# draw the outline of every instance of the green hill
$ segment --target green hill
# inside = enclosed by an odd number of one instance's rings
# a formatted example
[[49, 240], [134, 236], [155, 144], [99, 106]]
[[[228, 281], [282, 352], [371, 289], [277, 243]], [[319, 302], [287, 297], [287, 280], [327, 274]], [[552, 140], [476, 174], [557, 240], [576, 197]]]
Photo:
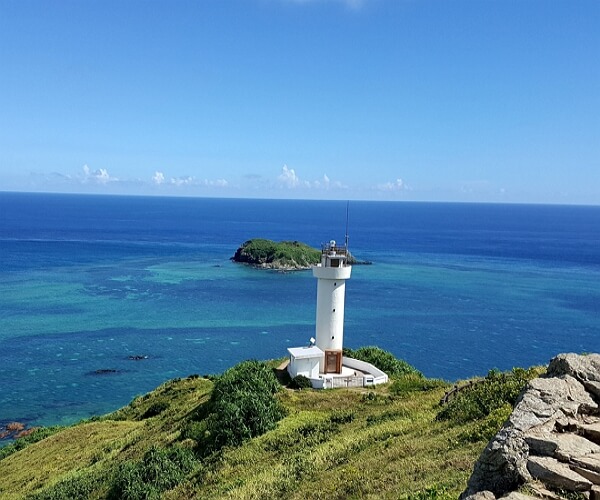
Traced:
[[[425, 379], [418, 371], [401, 369], [391, 383], [375, 388], [326, 390], [292, 390], [278, 384], [272, 368], [279, 363], [244, 362], [212, 381], [196, 376], [170, 381], [115, 412], [68, 427], [10, 454], [15, 445], [0, 451], [0, 499], [141, 498], [187, 499], [192, 498], [278, 499], [333, 498], [455, 498], [464, 488], [475, 461], [489, 438], [500, 426], [510, 407], [492, 399], [488, 409], [477, 415], [469, 413], [469, 405], [459, 397], [441, 415], [439, 402], [449, 386], [442, 381]], [[517, 389], [524, 381], [507, 375]], [[505, 384], [497, 375], [491, 384]]]
[[236, 262], [244, 263], [259, 267], [277, 269], [306, 269], [320, 261], [321, 252], [303, 243], [295, 241], [288, 241], [276, 242], [271, 240], [255, 238], [244, 242], [242, 246], [238, 248], [232, 259]]
[[[285, 241], [277, 242], [266, 239], [255, 238], [244, 242], [236, 251], [234, 256], [230, 259], [236, 262], [248, 264], [260, 268], [282, 270], [295, 270], [308, 269], [312, 266], [320, 262], [321, 256], [321, 250], [309, 246], [303, 243], [296, 241]], [[371, 264], [367, 261], [359, 261], [350, 254], [348, 263], [353, 265], [362, 264]]]

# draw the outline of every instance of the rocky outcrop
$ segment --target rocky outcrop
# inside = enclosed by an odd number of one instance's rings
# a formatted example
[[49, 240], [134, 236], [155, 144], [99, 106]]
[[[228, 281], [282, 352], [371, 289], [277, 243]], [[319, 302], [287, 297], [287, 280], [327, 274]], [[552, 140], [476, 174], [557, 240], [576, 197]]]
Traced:
[[[515, 498], [564, 498], [565, 494], [575, 495], [579, 494], [586, 498], [600, 499], [600, 412], [598, 401], [600, 397], [600, 355], [562, 354], [551, 360], [545, 377], [531, 380], [520, 396], [511, 415], [502, 428], [486, 447], [475, 466], [467, 488], [460, 499], [479, 498]], [[527, 496], [517, 490], [533, 492], [532, 496]]]
[[27, 428], [25, 423], [13, 421], [14, 422], [9, 422], [4, 425], [0, 424], [0, 440], [8, 439], [12, 440], [20, 438], [30, 434], [35, 431], [39, 427], [35, 427]]

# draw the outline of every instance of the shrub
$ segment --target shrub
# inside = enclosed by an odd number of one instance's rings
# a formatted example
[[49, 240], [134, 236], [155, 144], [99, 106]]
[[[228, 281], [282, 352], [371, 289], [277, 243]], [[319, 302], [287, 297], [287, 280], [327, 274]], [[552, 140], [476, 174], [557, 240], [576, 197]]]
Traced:
[[169, 403], [165, 401], [160, 400], [151, 404], [142, 415], [140, 419], [145, 419], [156, 416], [163, 412], [169, 407]]
[[405, 418], [411, 413], [404, 409], [399, 409], [397, 410], [387, 411], [382, 413], [373, 415], [369, 415], [366, 420], [367, 426], [370, 426], [382, 423], [383, 422], [395, 420]]
[[200, 427], [195, 429], [199, 447], [202, 453], [206, 455], [217, 451], [226, 446], [238, 446], [246, 440], [260, 435], [274, 428], [276, 424], [285, 414], [284, 408], [274, 396], [279, 389], [279, 384], [272, 370], [263, 363], [255, 361], [245, 361], [229, 369], [216, 381], [208, 404], [198, 409], [196, 413], [206, 417], [204, 430]]
[[428, 379], [419, 374], [408, 374], [394, 380], [390, 387], [390, 392], [394, 395], [399, 395], [412, 392], [422, 391], [426, 391], [446, 386], [448, 384], [444, 381], [439, 379]]
[[373, 365], [386, 373], [389, 377], [398, 377], [406, 375], [416, 375], [422, 377], [422, 373], [405, 361], [397, 358], [392, 354], [376, 346], [366, 346], [356, 350], [348, 349], [344, 349], [344, 355], [373, 364]]
[[518, 367], [509, 372], [500, 372], [492, 369], [483, 380], [458, 393], [455, 398], [448, 402], [444, 408], [438, 412], [437, 420], [448, 420], [460, 423], [482, 419], [487, 416], [493, 411], [507, 404], [514, 406], [517, 398], [529, 380], [539, 376], [540, 370], [536, 368], [523, 369]]
[[205, 435], [207, 429], [205, 420], [200, 421], [190, 421], [185, 424], [181, 432], [181, 440], [191, 439], [197, 442], [203, 439]]
[[413, 493], [408, 494], [401, 497], [402, 500], [452, 500], [457, 497], [452, 495], [448, 492], [447, 488], [443, 486], [433, 486], [423, 490]]
[[211, 395], [210, 399], [212, 403], [226, 399], [232, 392], [259, 392], [273, 395], [279, 391], [280, 386], [272, 370], [264, 363], [254, 360], [249, 360], [240, 363], [229, 369], [216, 379]]
[[120, 465], [113, 478], [108, 497], [114, 500], [120, 499], [125, 500], [137, 500], [159, 498], [161, 493], [173, 488], [178, 484], [193, 470], [197, 463], [191, 450], [177, 447], [169, 449], [153, 446], [145, 454], [142, 460], [138, 462], [126, 462]]
[[330, 422], [337, 424], [343, 424], [352, 422], [355, 418], [356, 415], [354, 411], [350, 410], [345, 410], [335, 409], [331, 414], [329, 418]]
[[331, 419], [323, 421], [313, 421], [307, 422], [296, 428], [290, 430], [284, 434], [271, 437], [266, 441], [265, 449], [269, 451], [274, 451], [284, 455], [292, 451], [297, 451], [302, 448], [307, 447], [313, 447], [329, 440], [333, 435], [339, 431], [339, 425]]
[[486, 442], [493, 438], [508, 418], [512, 412], [512, 406], [507, 403], [489, 413], [490, 414], [477, 423], [472, 427], [458, 436], [459, 441], [463, 443], [477, 442], [482, 441]]
[[86, 472], [81, 472], [60, 481], [38, 493], [28, 496], [29, 500], [66, 500], [90, 498], [94, 492], [102, 487], [102, 479], [98, 474]]
[[298, 375], [292, 378], [288, 386], [290, 388], [299, 390], [312, 388], [312, 384], [310, 380], [306, 377], [302, 375]]

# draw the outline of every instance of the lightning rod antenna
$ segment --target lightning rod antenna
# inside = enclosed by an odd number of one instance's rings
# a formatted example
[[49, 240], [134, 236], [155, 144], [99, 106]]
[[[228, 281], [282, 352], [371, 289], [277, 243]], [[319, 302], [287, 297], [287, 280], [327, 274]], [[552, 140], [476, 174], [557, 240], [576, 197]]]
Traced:
[[349, 200], [347, 200], [346, 215], [346, 222], [345, 239], [345, 243], [346, 251], [348, 251], [349, 233], [348, 235], [349, 217]]

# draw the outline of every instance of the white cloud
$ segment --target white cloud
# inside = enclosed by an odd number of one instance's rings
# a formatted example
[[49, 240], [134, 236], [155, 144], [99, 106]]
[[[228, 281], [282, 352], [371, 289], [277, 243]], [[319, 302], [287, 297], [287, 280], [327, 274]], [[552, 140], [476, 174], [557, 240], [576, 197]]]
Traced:
[[220, 178], [222, 179], [211, 180], [207, 179], [199, 180], [195, 183], [200, 186], [213, 187], [228, 187], [229, 185], [228, 181], [225, 179]]
[[332, 181], [326, 173], [319, 179], [312, 181], [301, 179], [294, 169], [284, 165], [282, 168], [281, 174], [277, 177], [277, 183], [280, 188], [294, 189], [317, 190], [344, 189], [348, 188], [339, 181]]
[[209, 181], [211, 186], [220, 187], [227, 187], [229, 184], [227, 180], [223, 179], [218, 179], [214, 181]]
[[158, 171], [156, 171], [152, 178], [153, 183], [156, 185], [160, 185], [164, 183], [165, 179], [164, 175], [162, 172]]
[[178, 187], [209, 187], [224, 188], [229, 186], [229, 182], [223, 178], [213, 180], [209, 179], [198, 179], [192, 176], [171, 177], [168, 181], [163, 172], [156, 171], [152, 178], [153, 183], [156, 185], [168, 185]]
[[87, 164], [83, 166], [83, 177], [82, 179], [83, 183], [91, 182], [104, 185], [110, 182], [118, 181], [118, 179], [110, 176], [107, 170], [102, 168], [92, 171]]
[[170, 183], [176, 186], [178, 186], [190, 185], [194, 184], [194, 178], [190, 176], [187, 176], [183, 177], [171, 178]]
[[376, 187], [377, 190], [387, 192], [396, 192], [408, 190], [409, 188], [401, 178], [397, 178], [395, 181], [382, 184], [378, 184]]
[[296, 174], [295, 170], [289, 168], [285, 164], [282, 169], [282, 173], [278, 176], [278, 180], [279, 184], [289, 189], [298, 187], [301, 183], [300, 178]]

